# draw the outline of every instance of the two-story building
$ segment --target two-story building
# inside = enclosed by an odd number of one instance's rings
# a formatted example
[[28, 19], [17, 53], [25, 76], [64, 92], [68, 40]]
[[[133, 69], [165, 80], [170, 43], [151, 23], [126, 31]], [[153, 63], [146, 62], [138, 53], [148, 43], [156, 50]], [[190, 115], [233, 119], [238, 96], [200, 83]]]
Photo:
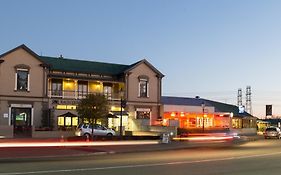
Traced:
[[161, 82], [164, 75], [146, 60], [142, 60], [130, 65], [116, 64], [72, 59], [68, 59], [61, 57], [54, 57], [40, 56], [24, 45], [21, 45], [1, 55], [0, 56], [0, 136], [7, 137], [33, 136], [35, 130], [44, 126], [52, 126], [54, 130], [69, 128], [77, 126], [80, 122], [77, 115], [76, 109], [79, 99], [83, 98], [90, 93], [101, 93], [105, 95], [109, 102], [112, 116], [116, 116], [107, 120], [108, 126], [117, 129], [120, 125], [120, 100], [124, 98], [127, 102], [127, 106], [122, 115], [122, 124], [126, 131], [145, 131], [151, 126], [155, 124], [160, 116], [161, 94]]

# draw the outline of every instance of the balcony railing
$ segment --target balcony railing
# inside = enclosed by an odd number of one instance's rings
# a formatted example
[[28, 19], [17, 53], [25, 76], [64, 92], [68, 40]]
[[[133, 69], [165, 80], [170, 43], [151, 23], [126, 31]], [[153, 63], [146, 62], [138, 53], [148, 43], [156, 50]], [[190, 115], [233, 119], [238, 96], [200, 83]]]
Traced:
[[76, 99], [80, 99], [84, 98], [89, 94], [101, 94], [105, 95], [105, 97], [109, 100], [113, 100], [113, 101], [117, 100], [121, 100], [121, 93], [101, 93], [93, 92], [77, 91], [59, 90], [49, 90], [48, 96], [51, 98], [59, 98]]

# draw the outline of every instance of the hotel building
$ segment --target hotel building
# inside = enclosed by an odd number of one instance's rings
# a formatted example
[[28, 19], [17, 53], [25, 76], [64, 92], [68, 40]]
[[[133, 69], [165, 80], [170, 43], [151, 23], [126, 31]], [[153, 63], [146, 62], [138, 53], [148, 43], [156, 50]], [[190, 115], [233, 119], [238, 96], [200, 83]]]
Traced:
[[24, 45], [21, 45], [1, 55], [0, 57], [0, 136], [9, 137], [35, 137], [35, 131], [47, 127], [52, 127], [54, 131], [67, 130], [75, 127], [80, 123], [76, 110], [78, 101], [90, 93], [103, 93], [108, 100], [110, 107], [110, 111], [115, 117], [107, 119], [106, 123], [108, 126], [117, 130], [120, 124], [120, 103], [121, 99], [127, 100], [127, 106], [122, 114], [122, 120], [125, 131], [135, 132], [149, 130], [149, 127], [155, 125], [160, 117], [161, 94], [162, 78], [165, 76], [146, 60], [142, 60], [130, 65], [116, 64], [91, 61], [87, 61], [57, 57], [40, 56]]

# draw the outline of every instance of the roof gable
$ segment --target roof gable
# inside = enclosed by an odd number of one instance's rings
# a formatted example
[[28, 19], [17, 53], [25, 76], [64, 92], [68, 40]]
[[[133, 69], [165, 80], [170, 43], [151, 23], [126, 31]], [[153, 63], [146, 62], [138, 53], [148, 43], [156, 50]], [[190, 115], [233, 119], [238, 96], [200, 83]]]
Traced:
[[29, 48], [23, 44], [19, 46], [4, 53], [0, 55], [0, 59], [1, 58], [19, 49], [23, 49], [24, 50], [34, 57], [41, 62], [43, 61], [41, 60], [40, 60], [38, 55]]
[[128, 69], [125, 70], [125, 74], [126, 73], [132, 70], [138, 66], [142, 64], [145, 64], [152, 70], [161, 78], [162, 78], [165, 76], [151, 64], [145, 59], [144, 59], [142, 60], [141, 60], [129, 66]]

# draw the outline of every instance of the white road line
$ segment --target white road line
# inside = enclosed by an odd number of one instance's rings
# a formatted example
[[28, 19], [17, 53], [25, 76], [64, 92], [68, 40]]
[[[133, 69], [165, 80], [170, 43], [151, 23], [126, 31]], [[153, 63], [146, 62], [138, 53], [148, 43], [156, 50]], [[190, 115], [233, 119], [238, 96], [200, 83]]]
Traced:
[[1, 173], [0, 174], [1, 175], [16, 175], [35, 174], [39, 174], [54, 173], [73, 172], [92, 171], [101, 170], [120, 169], [128, 168], [145, 167], [149, 167], [160, 166], [171, 165], [190, 164], [196, 163], [213, 162], [218, 161], [235, 160], [242, 159], [259, 157], [263, 157], [281, 154], [281, 152], [273, 152], [275, 153], [260, 154], [256, 155], [252, 155], [237, 157], [222, 158], [214, 159], [207, 159], [191, 161], [186, 161], [170, 162], [164, 163], [146, 164], [126, 165], [119, 166], [99, 167], [95, 168], [91, 168], [71, 169], [65, 169], [57, 170], [39, 171], [21, 172]]
[[31, 142], [23, 143], [25, 142], [0, 143], [0, 148], [13, 147], [56, 147], [58, 146], [62, 147], [86, 146], [103, 146], [122, 145], [144, 145], [155, 144], [159, 144], [159, 141], [157, 140], [149, 140], [145, 141], [103, 141], [85, 142]]

